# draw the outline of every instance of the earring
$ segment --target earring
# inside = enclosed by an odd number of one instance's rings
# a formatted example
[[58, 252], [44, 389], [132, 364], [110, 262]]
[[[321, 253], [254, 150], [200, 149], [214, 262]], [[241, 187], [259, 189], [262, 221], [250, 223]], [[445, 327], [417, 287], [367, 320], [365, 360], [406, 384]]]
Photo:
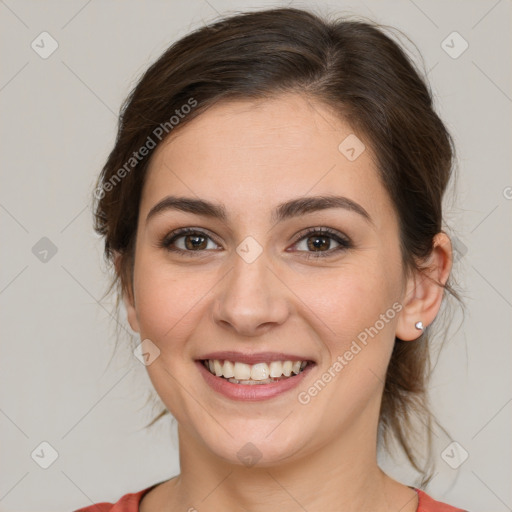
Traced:
[[422, 321], [419, 321], [415, 323], [416, 330], [417, 329], [421, 331], [424, 331], [424, 327]]

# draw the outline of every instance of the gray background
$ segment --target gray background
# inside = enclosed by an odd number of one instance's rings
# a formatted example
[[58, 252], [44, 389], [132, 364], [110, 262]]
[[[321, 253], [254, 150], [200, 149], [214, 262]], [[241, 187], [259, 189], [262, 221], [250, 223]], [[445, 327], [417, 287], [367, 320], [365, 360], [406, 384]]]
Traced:
[[[143, 427], [158, 409], [144, 406], [152, 388], [143, 365], [129, 352], [130, 335], [125, 334], [118, 351], [113, 355], [115, 326], [112, 299], [101, 300], [107, 281], [100, 240], [92, 231], [90, 191], [114, 141], [118, 108], [140, 74], [170, 43], [195, 28], [228, 12], [286, 4], [277, 2], [208, 0], [172, 1], [0, 1], [1, 70], [0, 93], [2, 169], [0, 199], [1, 228], [0, 305], [2, 344], [0, 398], [1, 461], [0, 470], [0, 511], [66, 511], [101, 501], [116, 501], [124, 493], [135, 492], [178, 473], [176, 426], [168, 417], [146, 432]], [[369, 1], [363, 2], [286, 2], [296, 7], [311, 7], [318, 12], [355, 13], [401, 29], [412, 39], [422, 54], [440, 113], [456, 141], [459, 159], [459, 175], [455, 201], [447, 200], [446, 220], [457, 240], [455, 275], [464, 292], [466, 312], [463, 324], [457, 312], [434, 374], [431, 393], [435, 413], [451, 436], [435, 432], [437, 467], [435, 477], [427, 489], [434, 497], [474, 511], [512, 511], [511, 474], [512, 387], [511, 382], [511, 185], [511, 1]], [[453, 470], [440, 454], [455, 440], [470, 454], [458, 468]], [[414, 474], [401, 463], [384, 457], [382, 464], [395, 476], [412, 485]], [[45, 59], [31, 47], [32, 41], [40, 53], [52, 48], [45, 30], [58, 42], [58, 49]], [[40, 444], [47, 441], [59, 455], [46, 470], [39, 465], [50, 462], [51, 448]], [[457, 31], [470, 46], [454, 59], [465, 43], [452, 32]], [[48, 238], [58, 251], [53, 253], [44, 237]]]

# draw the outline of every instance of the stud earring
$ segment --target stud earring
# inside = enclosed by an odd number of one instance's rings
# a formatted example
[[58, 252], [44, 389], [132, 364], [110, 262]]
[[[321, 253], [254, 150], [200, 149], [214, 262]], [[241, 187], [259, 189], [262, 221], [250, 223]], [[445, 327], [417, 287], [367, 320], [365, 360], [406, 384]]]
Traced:
[[421, 331], [424, 331], [424, 327], [422, 321], [419, 321], [415, 323], [416, 330], [417, 329]]

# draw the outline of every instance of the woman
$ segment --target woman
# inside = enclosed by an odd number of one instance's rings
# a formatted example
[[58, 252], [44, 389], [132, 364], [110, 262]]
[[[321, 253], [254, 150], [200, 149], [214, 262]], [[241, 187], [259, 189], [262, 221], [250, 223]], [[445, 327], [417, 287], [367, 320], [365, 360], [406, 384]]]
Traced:
[[301, 9], [276, 9], [233, 16], [193, 32], [170, 47], [145, 73], [123, 107], [117, 140], [98, 181], [95, 228], [105, 239], [105, 255], [115, 263], [116, 281], [132, 329], [140, 334], [139, 353], [157, 393], [178, 423], [181, 474], [122, 498], [115, 504], [101, 503], [81, 511], [240, 510], [457, 511], [420, 490], [391, 479], [377, 465], [377, 445], [395, 438], [413, 466], [429, 478], [428, 465], [413, 440], [415, 418], [429, 426], [431, 420], [427, 409], [428, 335], [448, 290], [452, 258], [450, 238], [442, 231], [442, 198], [450, 178], [454, 152], [452, 139], [433, 109], [430, 90], [398, 45], [373, 23], [346, 20], [326, 21]]

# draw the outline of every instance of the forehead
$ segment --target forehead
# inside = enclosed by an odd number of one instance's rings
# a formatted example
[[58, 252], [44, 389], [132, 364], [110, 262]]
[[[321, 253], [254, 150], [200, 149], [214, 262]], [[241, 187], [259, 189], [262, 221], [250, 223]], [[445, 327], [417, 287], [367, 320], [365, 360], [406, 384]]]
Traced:
[[[270, 99], [251, 101], [233, 101], [216, 104], [166, 139], [155, 151], [150, 162], [140, 209], [146, 214], [153, 204], [168, 194], [194, 196], [229, 205], [227, 209], [241, 215], [251, 206], [269, 211], [276, 204], [298, 196], [329, 194], [341, 194], [361, 203], [367, 203], [369, 209], [378, 210], [389, 208], [389, 199], [379, 180], [372, 151], [362, 135], [356, 136], [348, 123], [334, 114], [327, 106], [299, 95], [290, 94]], [[352, 159], [353, 153], [347, 153], [347, 144], [355, 148], [357, 158]]]

